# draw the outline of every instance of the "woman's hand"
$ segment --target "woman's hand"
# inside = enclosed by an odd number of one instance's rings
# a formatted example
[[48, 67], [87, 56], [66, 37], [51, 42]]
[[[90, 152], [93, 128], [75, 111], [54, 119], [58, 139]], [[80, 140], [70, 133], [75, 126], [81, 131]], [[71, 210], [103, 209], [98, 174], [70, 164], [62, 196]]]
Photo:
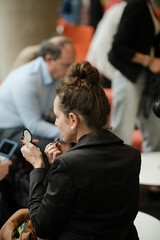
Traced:
[[50, 143], [45, 147], [45, 151], [44, 151], [47, 156], [49, 163], [52, 164], [55, 158], [63, 153], [62, 146], [62, 144], [58, 142], [57, 143], [58, 139], [55, 143], [53, 142], [54, 143]]
[[143, 65], [144, 67], [148, 67], [151, 72], [156, 73], [160, 73], [160, 58], [152, 57], [148, 55], [147, 55], [137, 52], [133, 57], [131, 61], [135, 63], [137, 63]]
[[[36, 168], [45, 168], [45, 166], [43, 160], [41, 151], [33, 144], [24, 137], [21, 137], [21, 141], [22, 141], [24, 145], [22, 146], [21, 151], [23, 156], [26, 160], [27, 161], [32, 164], [33, 167]], [[40, 141], [36, 140], [31, 141], [34, 143], [38, 143]]]
[[148, 67], [149, 68], [151, 72], [156, 73], [160, 73], [160, 58], [153, 58], [151, 62]]
[[5, 178], [8, 173], [9, 173], [9, 168], [11, 164], [12, 166], [12, 162], [13, 161], [9, 160], [7, 161], [6, 161], [2, 163], [0, 163], [0, 181]]

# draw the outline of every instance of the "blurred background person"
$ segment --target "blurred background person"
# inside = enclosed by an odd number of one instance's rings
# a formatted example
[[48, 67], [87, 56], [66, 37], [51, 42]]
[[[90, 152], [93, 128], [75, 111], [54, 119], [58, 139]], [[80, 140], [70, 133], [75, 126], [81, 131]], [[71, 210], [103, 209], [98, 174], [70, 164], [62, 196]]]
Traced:
[[19, 53], [15, 59], [11, 67], [11, 71], [12, 70], [25, 64], [35, 59], [41, 55], [41, 46], [43, 42], [44, 41], [48, 39], [48, 40], [52, 41], [53, 38], [59, 36], [64, 36], [60, 33], [53, 33], [40, 43], [35, 45], [27, 46], [19, 52]]
[[103, 7], [103, 6], [100, 0], [62, 0], [61, 3], [59, 10], [59, 17], [64, 19], [69, 23], [73, 25], [73, 26], [78, 24], [85, 25], [89, 25], [94, 27], [95, 28], [102, 17], [104, 12]]
[[108, 9], [104, 14], [98, 25], [91, 42], [89, 48], [86, 59], [96, 67], [102, 75], [101, 83], [103, 87], [111, 87], [111, 81], [115, 72], [115, 68], [114, 67], [108, 60], [108, 53], [111, 49], [114, 36], [117, 31], [118, 26], [124, 9], [126, 5], [127, 0], [125, 0], [116, 4]]
[[[112, 82], [113, 100], [113, 107], [111, 119], [111, 125], [113, 128], [113, 132], [123, 139], [126, 143], [131, 144], [132, 136], [136, 123], [141, 131], [143, 138], [143, 145], [142, 147], [144, 152], [156, 151], [160, 151], [160, 135], [156, 133], [160, 131], [160, 127], [159, 120], [156, 118], [151, 109], [148, 118], [145, 118], [143, 114], [138, 114], [142, 94], [146, 83], [146, 69], [148, 69], [154, 73], [160, 73], [160, 67], [159, 43], [160, 35], [160, 24], [154, 12], [152, 2], [148, 0], [129, 0], [124, 11], [116, 34], [113, 43], [111, 51], [109, 53], [109, 61], [117, 70], [114, 75]], [[136, 122], [137, 116], [138, 115], [138, 122]]]
[[[53, 107], [53, 102], [55, 95], [55, 88], [58, 82], [64, 75], [69, 66], [75, 61], [75, 51], [73, 43], [71, 40], [63, 35], [54, 35], [54, 36], [42, 42], [37, 49], [33, 49], [37, 56], [35, 60], [31, 61], [27, 58], [28, 54], [24, 55], [23, 61], [19, 61], [20, 66], [25, 59], [30, 62], [17, 68], [11, 72], [3, 82], [0, 88], [0, 109], [1, 113], [0, 124], [0, 140], [7, 138], [16, 141], [19, 145], [15, 152], [11, 174], [1, 183], [1, 190], [3, 203], [2, 205], [4, 210], [3, 212], [4, 220], [20, 207], [27, 207], [28, 191], [28, 179], [30, 171], [30, 166], [26, 165], [20, 150], [22, 143], [18, 140], [22, 134], [24, 126], [32, 132], [33, 136], [37, 136], [40, 140], [39, 145], [42, 152], [48, 143], [54, 141], [56, 137], [61, 137], [57, 128], [54, 124], [53, 114], [50, 118], [50, 113]], [[44, 153], [44, 159], [46, 157]]]
[[0, 140], [7, 138], [11, 139], [19, 143], [19, 148], [17, 148], [16, 152], [20, 151], [21, 143], [18, 138], [22, 135], [22, 129], [26, 127], [30, 130], [35, 138], [39, 136], [40, 142], [39, 144], [42, 151], [49, 142], [54, 141], [54, 139], [61, 136], [56, 126], [48, 121], [48, 114], [52, 108], [53, 102], [55, 95], [55, 90], [58, 80], [64, 77], [64, 75], [69, 66], [75, 61], [75, 51], [73, 43], [70, 39], [64, 36], [54, 36], [56, 37], [44, 41], [41, 46], [41, 52], [39, 57], [20, 67], [11, 72], [3, 82], [0, 88], [0, 111], [2, 113], [0, 120]]

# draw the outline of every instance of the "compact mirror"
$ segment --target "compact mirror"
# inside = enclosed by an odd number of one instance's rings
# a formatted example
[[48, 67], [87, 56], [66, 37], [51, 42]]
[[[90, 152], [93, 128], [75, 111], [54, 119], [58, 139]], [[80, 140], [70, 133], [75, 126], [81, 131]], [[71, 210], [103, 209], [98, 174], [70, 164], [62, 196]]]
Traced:
[[[24, 128], [23, 131], [23, 135], [28, 141], [32, 142], [32, 135], [30, 131], [28, 130], [30, 129]], [[40, 147], [34, 143], [31, 144], [34, 144], [40, 151]]]
[[31, 142], [32, 140], [32, 135], [30, 131], [26, 128], [24, 128], [23, 131], [23, 135], [27, 140]]

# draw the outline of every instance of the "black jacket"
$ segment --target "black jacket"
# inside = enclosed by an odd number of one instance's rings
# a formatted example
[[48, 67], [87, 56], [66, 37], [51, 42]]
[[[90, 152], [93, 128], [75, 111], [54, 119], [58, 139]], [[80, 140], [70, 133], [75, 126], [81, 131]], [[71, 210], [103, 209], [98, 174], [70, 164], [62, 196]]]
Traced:
[[139, 197], [139, 177], [141, 157], [140, 152], [136, 149], [123, 143], [124, 142], [110, 132], [105, 130], [100, 130], [96, 133], [93, 133], [83, 136], [75, 146], [71, 150], [56, 158], [48, 173], [43, 169], [35, 169], [31, 172], [30, 179], [30, 188], [29, 207], [31, 220], [36, 232], [39, 237], [60, 240], [118, 240], [137, 240], [138, 238], [136, 230], [133, 224], [135, 218], [138, 211]]
[[147, 5], [146, 0], [128, 0], [128, 3], [123, 13], [118, 29], [117, 33], [114, 39], [112, 48], [108, 55], [110, 63], [129, 79], [133, 82], [137, 82], [136, 81], [143, 67], [142, 65], [133, 63], [132, 64], [131, 60], [137, 51], [144, 54], [149, 54], [152, 46], [155, 48], [156, 56], [159, 56], [159, 36], [155, 37], [154, 32], [154, 27], [151, 15]]
[[103, 8], [101, 2], [102, 1], [96, 0], [91, 0], [90, 15], [90, 25], [94, 27], [95, 29], [97, 26], [97, 25], [101, 19], [104, 13]]

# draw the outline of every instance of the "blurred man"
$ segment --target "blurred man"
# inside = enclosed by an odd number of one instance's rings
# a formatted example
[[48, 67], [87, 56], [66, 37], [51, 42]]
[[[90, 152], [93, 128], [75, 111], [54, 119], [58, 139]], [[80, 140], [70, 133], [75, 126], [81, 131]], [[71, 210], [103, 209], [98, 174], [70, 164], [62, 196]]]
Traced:
[[54, 124], [47, 121], [47, 115], [52, 109], [53, 102], [55, 95], [54, 91], [58, 80], [60, 80], [64, 76], [67, 69], [75, 60], [75, 50], [72, 41], [68, 38], [62, 35], [58, 35], [44, 41], [41, 45], [39, 51], [39, 57], [32, 61], [12, 71], [3, 82], [0, 88], [0, 110], [1, 114], [0, 123], [0, 140], [4, 138], [8, 138], [19, 142], [20, 146], [21, 146], [19, 139], [22, 134], [22, 130], [24, 127], [29, 129], [32, 133], [34, 138], [38, 138], [41, 149], [43, 150], [45, 146], [56, 138], [60, 136], [58, 129]]

